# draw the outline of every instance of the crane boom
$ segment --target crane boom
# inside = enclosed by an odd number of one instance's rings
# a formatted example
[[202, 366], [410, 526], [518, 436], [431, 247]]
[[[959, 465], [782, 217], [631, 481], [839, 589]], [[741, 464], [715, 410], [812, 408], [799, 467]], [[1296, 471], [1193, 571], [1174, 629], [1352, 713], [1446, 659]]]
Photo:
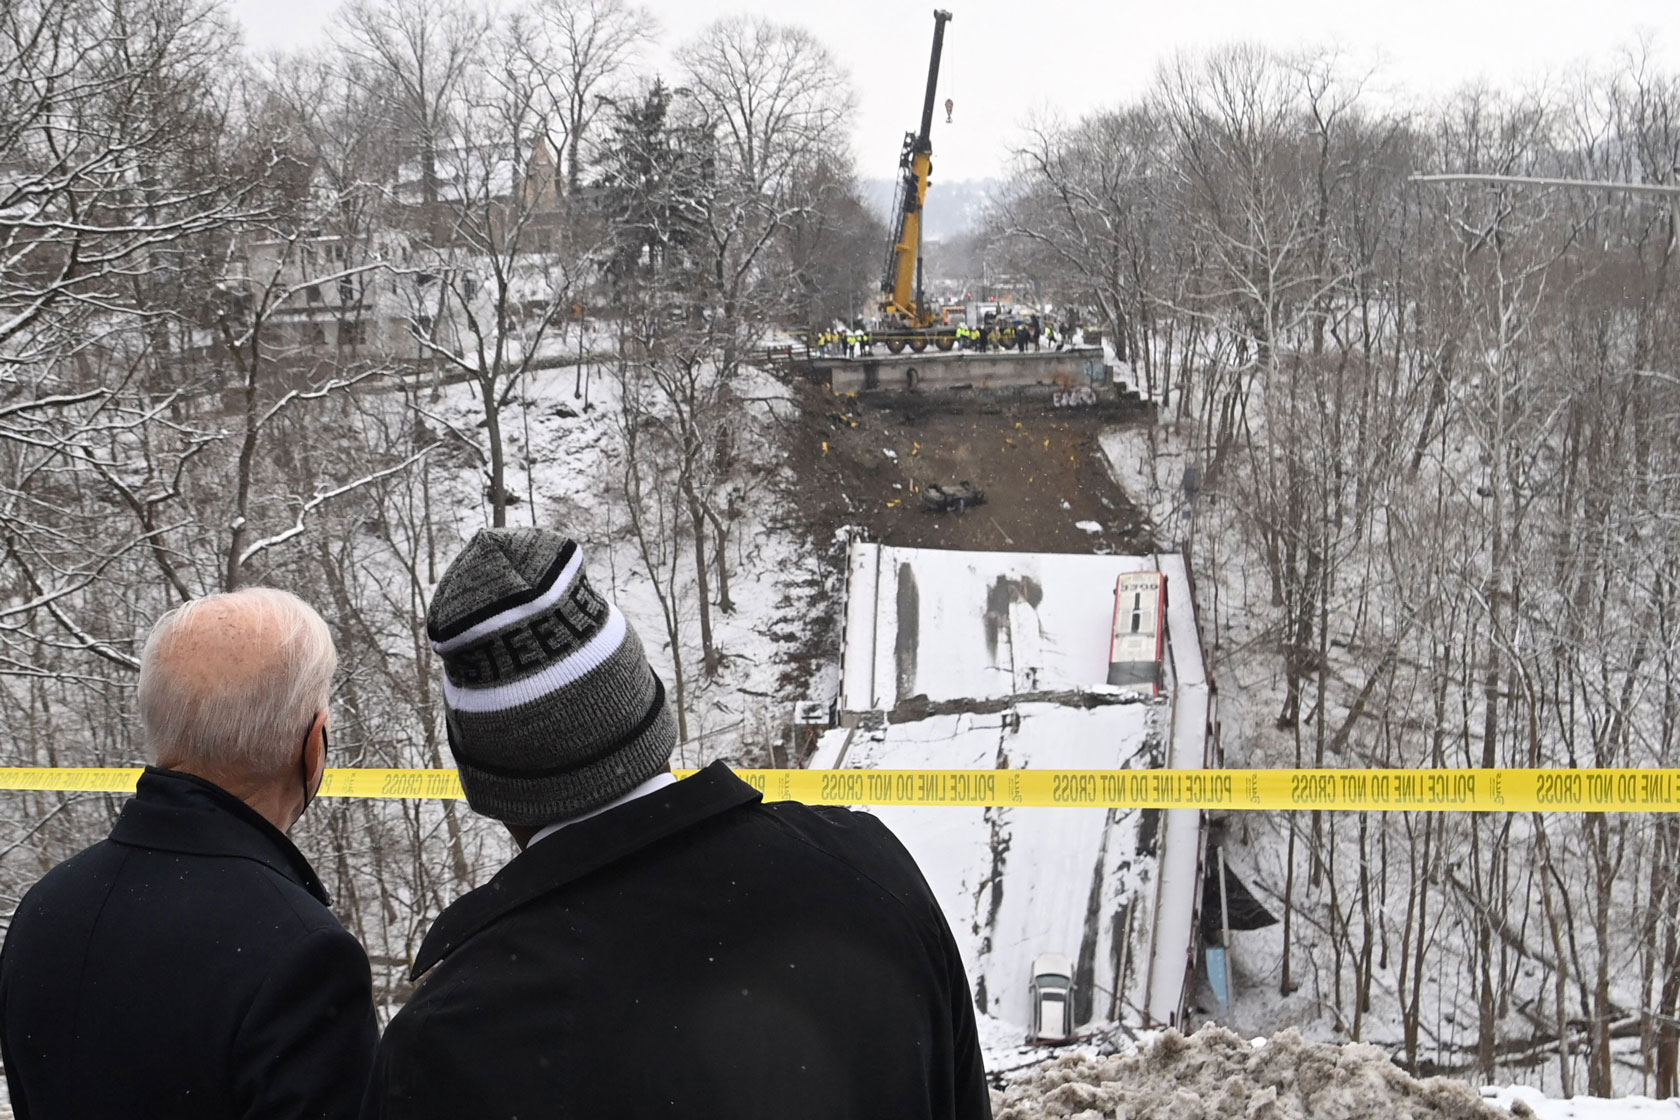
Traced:
[[919, 133], [906, 133], [900, 159], [900, 180], [896, 194], [894, 240], [890, 247], [882, 282], [884, 317], [914, 328], [927, 328], [935, 318], [925, 308], [921, 288], [921, 249], [922, 215], [931, 174], [931, 132], [945, 24], [953, 18], [949, 10], [934, 10], [935, 27]]
[[916, 143], [916, 150], [931, 153], [931, 129], [936, 97], [938, 73], [941, 61], [944, 24], [952, 18], [951, 12], [944, 10], [934, 10], [936, 23], [919, 132]]

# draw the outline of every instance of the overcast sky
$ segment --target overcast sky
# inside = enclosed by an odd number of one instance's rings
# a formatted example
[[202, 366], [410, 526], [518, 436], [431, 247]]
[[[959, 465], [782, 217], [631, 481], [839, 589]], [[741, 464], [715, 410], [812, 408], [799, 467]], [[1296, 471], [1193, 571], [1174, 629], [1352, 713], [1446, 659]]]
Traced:
[[[934, 183], [1002, 174], [1019, 124], [1030, 116], [1055, 113], [1071, 117], [1138, 96], [1164, 58], [1242, 39], [1286, 49], [1332, 45], [1365, 64], [1380, 64], [1379, 83], [1419, 99], [1430, 99], [1477, 78], [1499, 86], [1566, 73], [1584, 63], [1608, 66], [1644, 32], [1655, 34], [1660, 61], [1672, 71], [1680, 54], [1680, 0], [1391, 0], [1381, 5], [1351, 0], [947, 0], [954, 17], [947, 30], [938, 98], [956, 102], [951, 125], [937, 113], [934, 137]], [[651, 62], [669, 69], [668, 49], [714, 19], [744, 11], [803, 25], [820, 37], [851, 74], [857, 102], [852, 141], [862, 177], [892, 178], [903, 133], [918, 125], [933, 24], [932, 5], [873, 0], [655, 0], [648, 4], [663, 25], [662, 50]], [[306, 47], [330, 37], [337, 0], [231, 0], [252, 49]]]

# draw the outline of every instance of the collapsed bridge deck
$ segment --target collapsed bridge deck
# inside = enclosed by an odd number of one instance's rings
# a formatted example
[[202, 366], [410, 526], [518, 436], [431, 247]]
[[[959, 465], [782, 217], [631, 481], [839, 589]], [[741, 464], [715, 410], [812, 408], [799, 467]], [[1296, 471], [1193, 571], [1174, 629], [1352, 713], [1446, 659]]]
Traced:
[[812, 354], [809, 365], [821, 376], [825, 376], [835, 393], [845, 395], [868, 392], [1019, 389], [1039, 386], [1047, 390], [1109, 387], [1115, 382], [1100, 347], [1081, 347], [1063, 350], [1017, 351], [962, 351], [864, 355], [857, 357], [826, 357]]
[[[842, 727], [825, 734], [810, 766], [860, 771], [860, 788], [870, 769], [1063, 769], [1117, 772], [1203, 765], [1208, 710], [1186, 568], [1181, 557], [949, 551], [890, 547], [854, 540], [849, 551], [840, 702]], [[1060, 952], [1075, 962], [1074, 1005], [1079, 1021], [1124, 1021], [1138, 1025], [1179, 1023], [1191, 961], [1194, 906], [1200, 890], [1201, 814], [1195, 810], [1152, 812], [1015, 807], [876, 807], [917, 858], [954, 930], [982, 1011], [1021, 1033], [1030, 1017], [1026, 986], [1039, 953]], [[1158, 703], [1106, 685], [1113, 589], [1120, 573], [1157, 569], [1168, 573], [1170, 644], [1166, 696]]]

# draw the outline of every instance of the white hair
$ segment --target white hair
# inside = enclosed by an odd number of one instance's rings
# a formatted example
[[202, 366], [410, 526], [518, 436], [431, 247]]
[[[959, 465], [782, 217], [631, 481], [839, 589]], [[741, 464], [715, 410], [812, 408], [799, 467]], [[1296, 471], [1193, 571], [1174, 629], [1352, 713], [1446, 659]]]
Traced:
[[[338, 658], [327, 624], [313, 608], [292, 593], [270, 588], [251, 588], [206, 596], [175, 608], [157, 620], [142, 651], [137, 692], [147, 757], [152, 763], [193, 764], [265, 775], [294, 764], [313, 716], [326, 710]], [[273, 639], [274, 649], [255, 671], [218, 679], [214, 674], [184, 672], [172, 648], [197, 615], [215, 607], [234, 608], [248, 624], [253, 638]]]

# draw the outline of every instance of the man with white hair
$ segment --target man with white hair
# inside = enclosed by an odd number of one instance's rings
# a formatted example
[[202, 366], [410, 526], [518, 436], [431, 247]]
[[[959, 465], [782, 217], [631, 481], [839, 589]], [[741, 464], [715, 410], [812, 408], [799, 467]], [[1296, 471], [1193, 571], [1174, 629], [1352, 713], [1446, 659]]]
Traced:
[[199, 598], [165, 614], [151, 632], [142, 655], [137, 692], [149, 765], [107, 839], [58, 865], [25, 895], [0, 952], [0, 1041], [9, 1091], [17, 1120], [309, 1120], [355, 1116], [369, 1073], [377, 1038], [368, 958], [328, 909], [328, 896], [307, 861], [285, 835], [318, 791], [326, 762], [329, 691], [337, 660], [330, 633], [318, 614], [295, 596], [267, 588]]

